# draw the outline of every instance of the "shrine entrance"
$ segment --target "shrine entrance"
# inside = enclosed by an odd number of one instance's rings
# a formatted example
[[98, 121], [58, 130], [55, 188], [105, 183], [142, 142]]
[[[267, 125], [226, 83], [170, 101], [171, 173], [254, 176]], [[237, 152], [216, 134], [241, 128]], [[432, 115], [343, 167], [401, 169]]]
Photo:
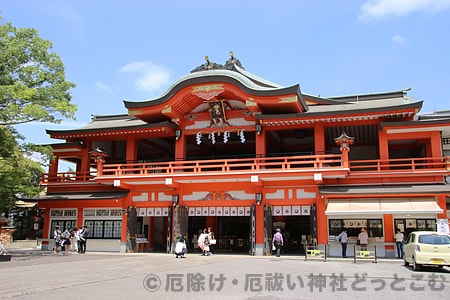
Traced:
[[[193, 253], [200, 253], [197, 243], [199, 235], [203, 229], [211, 228], [218, 243], [212, 247], [212, 251], [218, 253], [253, 253], [255, 236], [254, 224], [252, 214], [254, 217], [254, 208], [250, 207], [221, 207], [207, 208], [200, 210], [194, 207], [187, 210], [193, 212], [189, 214], [188, 221], [188, 228], [187, 247]], [[196, 212], [202, 212], [209, 215], [204, 216]]]

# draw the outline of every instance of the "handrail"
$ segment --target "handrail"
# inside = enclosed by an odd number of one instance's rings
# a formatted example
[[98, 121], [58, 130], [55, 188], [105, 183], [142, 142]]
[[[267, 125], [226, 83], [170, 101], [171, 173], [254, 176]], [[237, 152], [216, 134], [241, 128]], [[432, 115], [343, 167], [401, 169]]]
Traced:
[[[143, 176], [190, 175], [226, 174], [268, 172], [307, 171], [323, 171], [340, 169], [344, 168], [341, 154], [322, 154], [320, 155], [288, 156], [278, 157], [260, 157], [252, 158], [208, 160], [133, 163], [113, 164], [104, 164], [102, 170], [87, 172], [69, 172], [59, 173], [55, 175], [43, 174], [41, 180], [41, 184], [56, 183], [93, 182], [99, 177]], [[349, 175], [371, 175], [407, 173], [417, 173], [450, 172], [450, 156], [437, 158], [409, 158], [362, 160], [349, 160]]]
[[76, 181], [94, 181], [96, 176], [96, 172], [64, 172], [60, 173], [54, 174], [47, 173], [43, 173], [41, 177], [41, 183], [55, 182], [68, 183]]
[[446, 169], [449, 162], [448, 157], [444, 158], [409, 158], [389, 159], [367, 160], [350, 161], [350, 172], [361, 172], [365, 173], [372, 172], [379, 172], [377, 173], [386, 172], [420, 172], [426, 170]]
[[160, 162], [150, 163], [106, 164], [103, 167], [101, 176], [125, 176], [130, 174], [137, 175], [157, 174], [160, 173], [168, 174], [183, 173], [196, 174], [218, 172], [224, 173], [237, 172], [254, 172], [266, 169], [273, 171], [280, 170], [294, 170], [310, 168], [313, 169], [321, 169], [327, 167], [337, 167], [342, 168], [342, 162], [341, 155], [337, 154], [327, 154], [323, 155], [316, 155], [285, 157], [270, 157], [250, 158], [240, 159], [185, 161]]

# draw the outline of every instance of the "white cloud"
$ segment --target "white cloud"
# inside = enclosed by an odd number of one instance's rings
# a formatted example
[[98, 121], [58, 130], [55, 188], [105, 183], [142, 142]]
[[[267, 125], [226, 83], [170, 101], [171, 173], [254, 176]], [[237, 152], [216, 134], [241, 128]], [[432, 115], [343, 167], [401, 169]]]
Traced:
[[159, 89], [164, 85], [168, 83], [170, 79], [169, 73], [163, 66], [157, 65], [150, 61], [146, 61], [144, 62], [133, 62], [126, 65], [121, 68], [121, 72], [135, 73], [139, 76], [136, 83], [140, 90], [151, 91], [155, 91]]
[[112, 89], [107, 85], [100, 81], [96, 81], [94, 85], [96, 89], [109, 93], [113, 92], [112, 91]]
[[413, 12], [418, 12], [429, 11], [434, 12], [450, 8], [450, 0], [371, 0], [366, 2], [365, 2], [361, 8], [362, 12], [359, 16], [359, 20], [367, 20], [376, 18], [380, 18], [391, 15], [397, 16], [401, 16], [409, 14]]
[[407, 41], [408, 40], [404, 37], [399, 35], [395, 35], [392, 39], [392, 42], [395, 44], [405, 44]]

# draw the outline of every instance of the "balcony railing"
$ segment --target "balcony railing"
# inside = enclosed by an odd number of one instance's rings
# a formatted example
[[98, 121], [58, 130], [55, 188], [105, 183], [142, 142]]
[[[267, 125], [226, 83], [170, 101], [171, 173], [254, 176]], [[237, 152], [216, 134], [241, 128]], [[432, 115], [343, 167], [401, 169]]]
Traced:
[[386, 172], [391, 173], [401, 173], [405, 172], [408, 173], [427, 172], [441, 170], [445, 170], [450, 167], [448, 156], [445, 158], [412, 158], [390, 159], [366, 160], [350, 161], [350, 173], [369, 173], [373, 172], [378, 173], [382, 173]]
[[41, 183], [47, 183], [52, 182], [65, 183], [82, 182], [91, 181], [95, 181], [97, 174], [97, 172], [62, 172], [64, 173], [59, 173], [52, 175], [48, 173], [43, 174], [41, 179]]
[[[345, 170], [342, 154], [325, 154], [321, 155], [293, 156], [289, 157], [267, 157], [236, 159], [202, 160], [190, 161], [155, 162], [119, 164], [102, 164], [98, 171], [86, 173], [76, 172], [67, 172], [54, 175], [44, 174], [42, 178], [42, 184], [55, 183], [88, 182], [103, 178], [130, 177], [152, 177], [180, 175], [208, 175], [219, 174], [223, 175], [244, 174], [257, 174], [263, 172], [277, 173], [290, 172], [324, 172], [336, 170]], [[444, 158], [423, 158], [362, 160], [350, 161], [347, 173], [352, 176], [385, 176], [400, 174], [413, 174], [435, 175], [439, 174], [450, 175], [450, 160], [448, 156]]]
[[320, 169], [332, 167], [342, 168], [341, 155], [336, 155], [330, 154], [328, 155], [317, 155], [284, 157], [269, 157], [238, 159], [204, 160], [192, 161], [178, 161], [168, 162], [146, 163], [116, 164], [108, 164], [104, 165], [100, 176], [120, 176], [135, 175], [150, 176], [153, 174], [183, 174], [187, 175], [191, 174], [216, 173], [228, 173], [239, 172], [243, 173], [247, 172], [254, 173], [263, 170], [280, 171], [293, 170]]

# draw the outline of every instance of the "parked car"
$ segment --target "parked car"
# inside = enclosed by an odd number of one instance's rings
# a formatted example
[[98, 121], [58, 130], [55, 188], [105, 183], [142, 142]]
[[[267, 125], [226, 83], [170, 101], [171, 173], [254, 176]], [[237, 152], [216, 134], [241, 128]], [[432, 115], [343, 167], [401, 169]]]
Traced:
[[415, 231], [410, 233], [404, 246], [404, 262], [405, 266], [412, 264], [415, 271], [419, 270], [421, 266], [437, 266], [441, 268], [444, 266], [450, 266], [450, 235], [446, 233], [427, 231]]

